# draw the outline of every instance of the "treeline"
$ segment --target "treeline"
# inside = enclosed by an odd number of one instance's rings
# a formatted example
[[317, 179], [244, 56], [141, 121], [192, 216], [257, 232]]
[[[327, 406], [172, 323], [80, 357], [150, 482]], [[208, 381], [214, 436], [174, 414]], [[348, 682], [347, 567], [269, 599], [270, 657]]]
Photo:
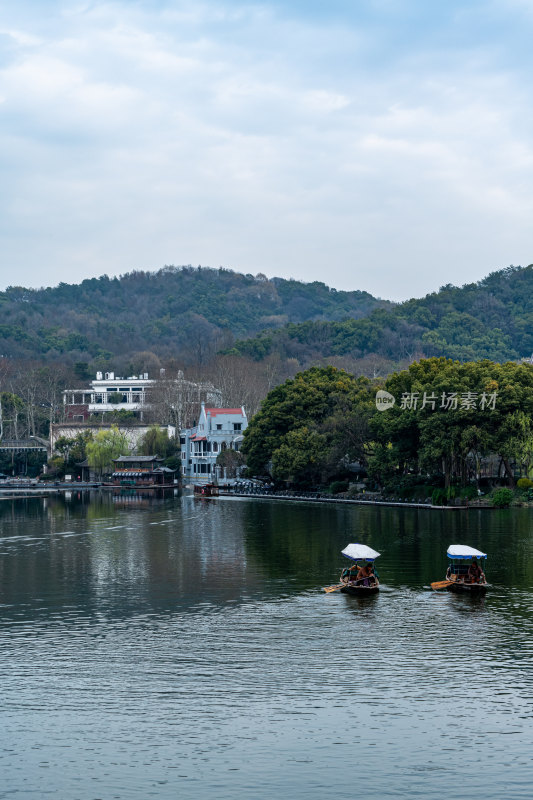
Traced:
[[236, 342], [231, 352], [259, 360], [276, 353], [280, 358], [297, 359], [302, 366], [334, 358], [341, 359], [358, 371], [371, 375], [372, 365], [378, 365], [382, 374], [394, 365], [405, 365], [418, 358], [440, 356], [462, 361], [486, 358], [500, 362], [530, 356], [533, 351], [533, 264], [525, 268], [511, 267], [491, 274], [480, 282], [457, 287], [449, 285], [421, 299], [413, 299], [393, 307], [375, 309], [365, 318], [340, 321], [309, 321], [299, 324], [289, 324], [280, 330], [264, 331], [253, 338]]
[[222, 354], [240, 364], [241, 373], [260, 373], [263, 386], [284, 379], [309, 366], [329, 364], [356, 374], [380, 378], [420, 358], [441, 356], [461, 361], [486, 358], [499, 362], [529, 357], [533, 351], [533, 265], [525, 268], [513, 267], [493, 273], [480, 282], [458, 287], [448, 285], [425, 297], [394, 305], [360, 291], [338, 292], [319, 282], [309, 283], [235, 273], [229, 270], [194, 267], [167, 267], [156, 272], [131, 272], [119, 278], [102, 277], [45, 289], [9, 288], [0, 294], [0, 355], [23, 368], [26, 361], [37, 361], [41, 364], [62, 364], [68, 371], [70, 385], [82, 385], [99, 369], [125, 375], [147, 372], [153, 377], [162, 369], [209, 373]]
[[69, 364], [103, 365], [118, 356], [131, 356], [139, 352], [150, 351], [159, 359], [177, 358], [186, 365], [206, 363], [220, 349], [231, 345], [235, 337], [251, 336], [261, 330], [307, 320], [338, 320], [363, 317], [378, 307], [390, 307], [390, 303], [381, 301], [362, 291], [343, 292], [328, 288], [323, 282], [306, 283], [278, 278], [269, 280], [263, 275], [242, 275], [227, 269], [190, 267], [166, 267], [156, 272], [135, 271], [116, 278], [103, 277], [85, 280], [79, 285], [62, 284], [53, 288], [33, 289], [10, 287], [0, 294], [0, 355], [14, 359], [39, 359], [43, 362], [62, 361]]
[[[354, 466], [379, 489], [402, 491], [419, 484], [448, 489], [452, 486], [478, 488], [483, 459], [492, 459], [496, 471], [512, 486], [517, 475], [528, 476], [533, 466], [533, 366], [512, 363], [498, 364], [488, 360], [464, 363], [442, 358], [433, 358], [414, 363], [406, 370], [394, 373], [382, 382], [350, 375], [333, 367], [312, 368], [297, 375], [271, 391], [246, 431], [243, 448], [251, 474], [270, 474], [277, 481], [285, 481], [293, 485], [311, 487], [345, 479], [353, 480]], [[377, 392], [385, 393], [380, 408], [376, 403]]]

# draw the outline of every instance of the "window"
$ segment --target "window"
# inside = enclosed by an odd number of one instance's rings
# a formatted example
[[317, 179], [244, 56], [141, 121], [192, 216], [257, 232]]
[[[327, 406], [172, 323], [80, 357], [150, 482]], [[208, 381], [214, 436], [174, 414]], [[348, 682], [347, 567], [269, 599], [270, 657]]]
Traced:
[[182, 445], [186, 444], [186, 438], [183, 436], [181, 436], [180, 439], [180, 444]]
[[186, 453], [184, 452], [182, 452], [181, 455], [182, 460], [185, 460], [186, 458]]
[[216, 427], [217, 430], [222, 430], [222, 424], [217, 424]]
[[242, 423], [234, 423], [233, 426], [234, 431], [241, 431], [242, 425]]
[[214, 453], [218, 452], [218, 444], [217, 442], [213, 442], [212, 445], [212, 449]]

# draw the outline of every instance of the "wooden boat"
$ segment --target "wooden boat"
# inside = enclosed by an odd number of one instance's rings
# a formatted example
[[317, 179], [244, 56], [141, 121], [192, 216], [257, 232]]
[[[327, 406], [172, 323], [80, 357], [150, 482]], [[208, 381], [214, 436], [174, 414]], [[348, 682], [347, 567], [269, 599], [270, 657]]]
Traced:
[[[375, 594], [379, 592], [379, 580], [374, 570], [374, 564], [375, 560], [380, 554], [368, 546], [360, 544], [349, 544], [341, 553], [353, 562], [352, 566], [343, 570], [340, 580], [341, 584], [340, 591], [353, 596], [363, 597]], [[363, 579], [355, 580], [353, 576], [357, 574], [362, 565], [366, 567], [369, 573], [368, 577]]]
[[[444, 589], [451, 592], [474, 595], [485, 594], [490, 585], [486, 581], [483, 566], [483, 560], [487, 558], [486, 554], [474, 548], [464, 545], [450, 545], [447, 551], [449, 562], [445, 580], [432, 583], [431, 588], [435, 590]], [[476, 564], [480, 572], [478, 579], [473, 579], [471, 566]]]
[[193, 492], [195, 497], [205, 498], [218, 497], [219, 495], [219, 488], [216, 484], [208, 483], [206, 484], [197, 484], [193, 486]]

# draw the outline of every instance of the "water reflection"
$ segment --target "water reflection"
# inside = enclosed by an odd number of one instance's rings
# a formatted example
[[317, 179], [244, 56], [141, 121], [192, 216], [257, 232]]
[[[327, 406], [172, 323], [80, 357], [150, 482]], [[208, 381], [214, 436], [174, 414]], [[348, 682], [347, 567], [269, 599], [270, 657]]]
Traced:
[[[458, 796], [522, 798], [530, 796], [530, 747], [533, 728], [533, 548], [530, 510], [431, 513], [426, 510], [337, 506], [223, 499], [206, 503], [187, 497], [119, 502], [108, 494], [0, 503], [0, 675], [5, 713], [0, 761], [4, 784], [0, 796], [82, 798], [265, 798], [281, 793], [313, 800], [346, 789], [361, 764], [371, 779], [365, 796], [422, 797], [437, 800], [461, 779]], [[467, 543], [489, 553], [487, 572], [495, 587], [485, 598], [424, 592], [423, 585], [444, 576], [448, 544]], [[385, 590], [366, 599], [321, 594], [320, 587], [336, 581], [344, 561], [339, 551], [349, 542], [360, 540], [380, 551], [379, 570]]]

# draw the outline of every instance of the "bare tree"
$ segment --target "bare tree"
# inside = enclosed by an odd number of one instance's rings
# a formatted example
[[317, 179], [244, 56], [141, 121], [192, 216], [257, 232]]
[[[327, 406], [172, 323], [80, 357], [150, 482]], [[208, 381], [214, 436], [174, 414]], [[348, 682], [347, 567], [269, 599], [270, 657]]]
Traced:
[[178, 371], [176, 375], [169, 377], [166, 373], [150, 388], [150, 409], [146, 415], [151, 421], [175, 426], [177, 430], [192, 427], [198, 419], [202, 402], [215, 406], [221, 406], [222, 394], [210, 381], [193, 381], [186, 379], [183, 372]]

